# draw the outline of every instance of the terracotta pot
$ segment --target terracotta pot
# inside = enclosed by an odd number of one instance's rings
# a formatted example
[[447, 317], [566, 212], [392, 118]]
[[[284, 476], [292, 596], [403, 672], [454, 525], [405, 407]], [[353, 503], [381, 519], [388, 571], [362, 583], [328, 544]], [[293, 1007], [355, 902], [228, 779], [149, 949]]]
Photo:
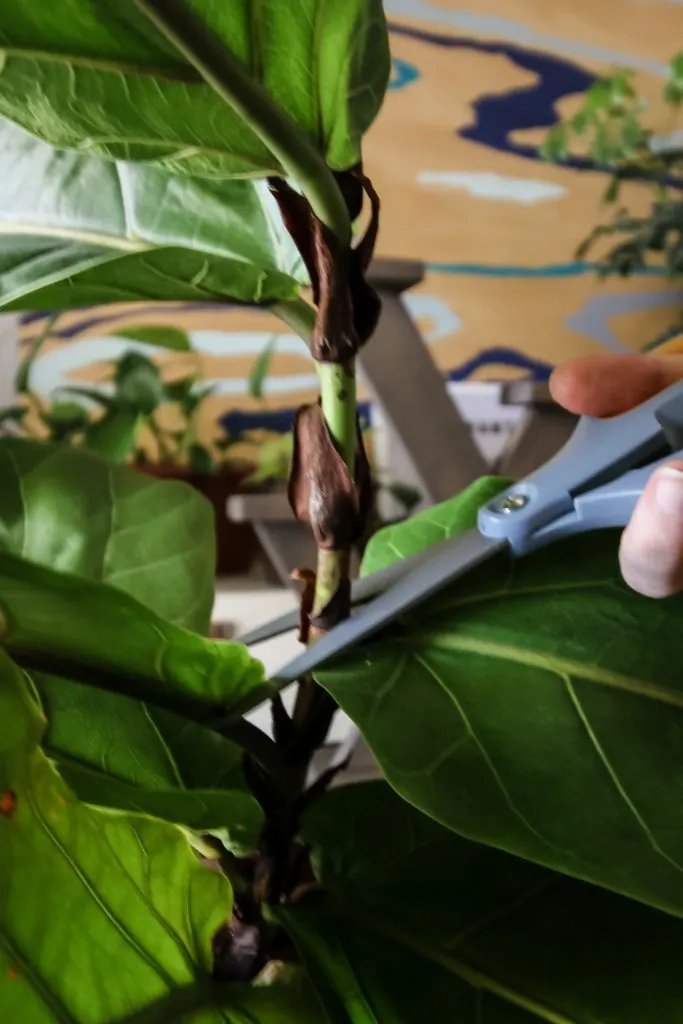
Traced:
[[161, 463], [152, 463], [137, 467], [139, 471], [158, 478], [181, 480], [196, 489], [213, 505], [217, 556], [216, 575], [247, 575], [261, 549], [255, 532], [249, 523], [236, 523], [228, 518], [226, 508], [227, 498], [241, 491], [242, 480], [251, 472], [251, 467], [225, 469], [218, 476], [194, 473], [182, 467]]

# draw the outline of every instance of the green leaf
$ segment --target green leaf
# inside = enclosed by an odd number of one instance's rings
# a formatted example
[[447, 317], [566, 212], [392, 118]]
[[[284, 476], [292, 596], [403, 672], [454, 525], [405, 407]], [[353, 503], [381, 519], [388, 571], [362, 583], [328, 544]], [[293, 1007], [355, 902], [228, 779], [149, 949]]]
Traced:
[[84, 802], [145, 813], [198, 830], [226, 830], [232, 847], [252, 851], [256, 846], [263, 816], [254, 798], [247, 793], [242, 771], [243, 751], [236, 744], [192, 722], [162, 710], [147, 706], [71, 681], [33, 673], [48, 724], [43, 744], [63, 778]]
[[142, 425], [142, 418], [136, 409], [112, 409], [104, 414], [101, 418], [89, 425], [84, 432], [83, 441], [84, 446], [92, 452], [96, 452], [112, 462], [121, 463], [125, 462], [135, 447], [139, 431]]
[[[0, 548], [61, 571], [108, 582], [173, 622], [207, 633], [213, 601], [214, 575], [214, 539], [212, 509], [196, 491], [182, 483], [159, 480], [104, 461], [82, 450], [13, 440], [0, 441]], [[159, 815], [168, 793], [175, 790], [177, 798], [167, 817], [193, 827], [228, 828], [232, 842], [246, 842], [254, 820], [254, 805], [233, 797], [234, 791], [246, 789], [240, 770], [242, 752], [230, 742], [175, 716], [121, 696], [41, 674], [34, 676], [48, 719], [47, 750], [74, 789], [87, 800], [127, 808], [143, 806]], [[206, 790], [216, 791], [209, 799]]]
[[602, 201], [606, 204], [610, 204], [615, 202], [618, 200], [621, 186], [621, 179], [615, 174], [610, 181], [602, 196]]
[[198, 382], [197, 377], [192, 375], [181, 379], [164, 383], [164, 392], [166, 400], [183, 404], [190, 402], [193, 398], [193, 393]]
[[162, 618], [205, 635], [209, 632], [214, 596], [214, 572], [215, 556], [212, 508], [198, 492], [182, 482], [160, 480], [126, 467], [114, 465], [82, 449], [12, 438], [0, 439], [0, 548], [50, 568], [105, 582], [135, 597]]
[[117, 400], [112, 396], [96, 388], [92, 388], [75, 385], [65, 385], [58, 389], [59, 393], [73, 395], [85, 399], [86, 401], [101, 405], [106, 410], [116, 411], [119, 407]]
[[[324, 1013], [305, 973], [300, 967], [273, 961], [252, 984], [213, 982], [203, 981], [179, 990], [151, 1004], [141, 1012], [106, 1024], [181, 1024], [218, 1024], [219, 1020], [228, 1024], [330, 1024]], [[204, 1015], [196, 1016], [197, 1012], [210, 1008], [220, 1009], [224, 1012], [218, 1017]], [[275, 968], [273, 980], [266, 976]]]
[[90, 420], [87, 410], [81, 405], [75, 402], [65, 402], [59, 401], [52, 404], [50, 408], [40, 412], [40, 418], [50, 431], [51, 440], [58, 442], [66, 439], [89, 424]]
[[678, 53], [670, 62], [669, 77], [664, 89], [664, 100], [675, 106], [679, 106], [683, 100], [683, 53]]
[[[232, 897], [226, 878], [201, 866], [179, 829], [140, 816], [113, 814], [85, 807], [71, 794], [39, 747], [44, 721], [19, 671], [0, 650], [0, 792], [6, 797], [0, 821], [0, 1001], [3, 1019], [35, 1024], [109, 1024], [194, 983], [209, 982], [212, 960], [212, 935], [231, 913]], [[225, 1019], [207, 1004], [202, 1024]]]
[[38, 335], [31, 343], [28, 351], [21, 361], [16, 373], [14, 383], [14, 389], [17, 394], [27, 394], [30, 390], [30, 376], [33, 363], [47, 341], [58, 318], [58, 314], [54, 314], [48, 317], [42, 329]]
[[541, 157], [550, 162], [558, 162], [567, 158], [569, 152], [568, 141], [568, 129], [566, 125], [560, 124], [553, 127], [548, 133], [540, 148]]
[[426, 1020], [470, 1024], [678, 1024], [683, 993], [679, 964], [683, 951], [683, 921], [458, 837], [402, 802], [382, 781], [338, 788], [311, 807], [304, 821], [304, 838], [312, 844], [316, 872], [329, 892], [278, 913], [299, 946], [312, 980], [333, 1024], [423, 1024]]
[[228, 712], [242, 713], [272, 693], [264, 678], [262, 665], [250, 657], [246, 648], [239, 644], [213, 642], [169, 623], [131, 597], [107, 585], [48, 569], [11, 554], [0, 554], [0, 644], [23, 666], [82, 681], [101, 689], [143, 700], [201, 723], [224, 718]]
[[175, 176], [151, 166], [109, 162], [85, 155], [55, 150], [0, 118], [0, 308], [11, 309], [61, 309], [128, 301], [268, 302], [294, 297], [307, 276], [265, 182], [238, 181], [216, 182]]
[[210, 451], [202, 444], [195, 442], [189, 446], [187, 451], [190, 468], [194, 473], [208, 475], [214, 472], [215, 466]]
[[159, 370], [156, 364], [146, 356], [138, 352], [130, 351], [121, 356], [115, 367], [115, 381], [117, 397], [122, 404], [145, 416], [154, 412], [164, 398], [164, 389]]
[[[57, 147], [82, 149], [108, 158], [151, 161], [183, 174], [220, 177], [281, 175], [283, 169], [246, 124], [138, 12], [133, 4], [99, 4], [96, 12], [88, 0], [65, 0], [36, 14], [23, 0], [5, 0], [0, 18], [0, 46], [4, 51], [4, 65], [0, 81], [0, 113]], [[250, 0], [236, 0], [218, 5], [202, 0], [193, 0], [191, 7], [297, 125], [333, 169], [348, 169], [360, 160], [360, 140], [377, 113], [391, 72], [386, 24], [380, 0], [264, 0], [255, 13]]]
[[[601, 531], [556, 544], [512, 563], [505, 555], [486, 563], [400, 619], [401, 624], [317, 676], [362, 731], [391, 784], [412, 803], [462, 835], [612, 889], [677, 914], [683, 914], [683, 831], [680, 827], [680, 805], [683, 798], [683, 635], [680, 628], [683, 596], [656, 603], [631, 591], [621, 580], [617, 556], [619, 533]], [[474, 525], [477, 508], [505, 484], [487, 478], [457, 498], [378, 534], [369, 544], [363, 568], [367, 573]]]
[[250, 395], [256, 399], [261, 399], [263, 395], [263, 387], [277, 343], [277, 335], [273, 335], [263, 349], [257, 358], [254, 363], [248, 379], [248, 390]]
[[188, 352], [193, 350], [187, 333], [170, 325], [143, 324], [124, 328], [119, 328], [111, 333], [113, 337], [130, 339], [145, 344], [180, 352]]

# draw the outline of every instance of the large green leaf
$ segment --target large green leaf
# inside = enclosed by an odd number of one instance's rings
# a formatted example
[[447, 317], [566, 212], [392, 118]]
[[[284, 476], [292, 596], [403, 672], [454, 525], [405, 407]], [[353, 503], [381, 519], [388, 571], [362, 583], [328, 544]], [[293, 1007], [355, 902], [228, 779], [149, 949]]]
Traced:
[[[73, 147], [116, 159], [153, 161], [177, 172], [219, 177], [281, 174], [282, 168], [249, 128], [200, 78], [196, 72], [138, 12], [132, 0], [59, 0], [37, 6], [29, 0], [4, 0], [0, 14], [0, 46], [4, 51], [4, 65], [0, 81], [0, 112], [57, 147]], [[206, 0], [191, 0], [191, 7], [302, 130], [333, 169], [348, 169], [360, 159], [360, 139], [379, 109], [390, 72], [387, 35], [381, 0], [240, 0], [217, 4]]]
[[[214, 586], [214, 547], [211, 510], [201, 496], [183, 484], [157, 480], [70, 447], [47, 445], [7, 438], [0, 443], [0, 548], [49, 567], [108, 583], [143, 602], [152, 611], [177, 624], [208, 633]], [[110, 806], [142, 810], [197, 828], [228, 828], [232, 842], [249, 844], [261, 819], [256, 802], [246, 794], [240, 768], [242, 751], [230, 742], [176, 716], [119, 695], [40, 673], [34, 675], [49, 722], [45, 747], [75, 791], [85, 800]]]
[[59, 778], [39, 746], [43, 722], [37, 703], [30, 697], [19, 670], [0, 651], [0, 792], [5, 796], [0, 818], [0, 1014], [3, 1020], [34, 1024], [106, 1024], [163, 997], [173, 990], [210, 976], [212, 935], [231, 913], [231, 892], [225, 878], [201, 866], [180, 832], [171, 826], [139, 817], [92, 810], [79, 803]]
[[134, 450], [139, 431], [143, 423], [142, 418], [139, 413], [132, 409], [110, 409], [100, 419], [88, 424], [83, 435], [83, 446], [90, 451], [96, 452], [112, 462], [124, 463]]
[[169, 325], [143, 323], [143, 324], [115, 329], [109, 333], [117, 338], [127, 338], [145, 344], [180, 352], [192, 352], [192, 345], [186, 332], [176, 327]]
[[146, 813], [200, 831], [219, 831], [235, 850], [250, 851], [256, 848], [264, 816], [246, 787], [242, 772], [243, 750], [227, 739], [171, 713], [74, 682], [34, 673], [33, 677], [49, 723], [42, 744], [67, 783], [86, 803]]
[[[318, 677], [363, 732], [391, 784], [411, 802], [461, 834], [683, 915], [683, 657], [683, 597], [655, 602], [631, 592], [620, 579], [617, 557], [618, 534], [612, 530], [565, 541], [513, 563], [504, 555], [474, 571], [404, 617], [390, 630]], [[364, 569], [370, 571], [474, 524], [477, 506], [501, 485], [488, 479], [448, 503], [382, 533], [370, 545]]]
[[324, 1024], [317, 1002], [299, 971], [277, 977], [271, 985], [219, 984], [211, 981], [213, 935], [232, 913], [232, 893], [225, 877], [202, 866], [179, 829], [138, 815], [119, 814], [85, 807], [66, 787], [39, 746], [45, 722], [19, 671], [0, 650], [0, 890], [0, 1019], [25, 1024], [113, 1024], [134, 1019], [139, 1024], [220, 1024], [290, 1024]]
[[426, 1020], [470, 1024], [679, 1024], [683, 995], [680, 961], [683, 954], [683, 923], [674, 917], [459, 837], [404, 803], [381, 781], [345, 787], [330, 794], [311, 808], [304, 822], [304, 837], [313, 844], [317, 873], [328, 892], [281, 913], [302, 954], [333, 1024], [423, 1024]]
[[175, 176], [158, 168], [103, 160], [93, 156], [56, 150], [0, 117], [0, 307], [8, 309], [37, 308], [59, 309], [126, 301], [266, 302], [293, 297], [306, 275], [265, 182], [234, 181], [216, 182]]
[[273, 693], [264, 679], [264, 668], [241, 644], [214, 642], [168, 622], [125, 593], [107, 585], [49, 569], [13, 555], [0, 552], [0, 643], [22, 666], [84, 681], [105, 690], [146, 701], [201, 723], [227, 718], [229, 711], [236, 715]]
[[207, 635], [214, 598], [214, 532], [211, 506], [194, 490], [182, 482], [158, 480], [129, 468], [110, 464], [95, 455], [70, 446], [45, 444], [14, 438], [0, 439], [0, 548], [53, 569], [108, 583], [131, 595], [168, 621]]

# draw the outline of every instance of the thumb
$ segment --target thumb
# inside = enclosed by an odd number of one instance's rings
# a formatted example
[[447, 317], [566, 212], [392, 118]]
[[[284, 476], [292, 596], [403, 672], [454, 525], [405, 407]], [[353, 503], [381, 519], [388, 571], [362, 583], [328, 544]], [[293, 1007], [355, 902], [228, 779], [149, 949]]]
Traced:
[[641, 594], [655, 598], [663, 598], [683, 590], [683, 461], [676, 461], [654, 472], [639, 500], [629, 523], [623, 533], [619, 552], [622, 574], [627, 584]]

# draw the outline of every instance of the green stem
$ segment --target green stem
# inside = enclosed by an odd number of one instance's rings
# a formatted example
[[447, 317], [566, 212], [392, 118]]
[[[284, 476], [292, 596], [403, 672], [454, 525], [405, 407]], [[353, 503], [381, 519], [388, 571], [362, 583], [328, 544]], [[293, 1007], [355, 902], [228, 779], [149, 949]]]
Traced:
[[277, 785], [286, 790], [289, 786], [291, 773], [286, 761], [276, 743], [256, 726], [244, 718], [234, 720], [229, 726], [222, 729], [209, 724], [209, 728], [213, 728], [245, 750], [264, 770]]
[[337, 447], [352, 475], [354, 470], [356, 443], [356, 385], [354, 360], [344, 364], [318, 363], [317, 368], [321, 392], [321, 406], [329, 429]]
[[[356, 443], [356, 383], [354, 362], [344, 364], [316, 363], [316, 369], [320, 383], [321, 403], [325, 418], [339, 451], [353, 473]], [[302, 299], [297, 298], [276, 303], [270, 306], [271, 311], [290, 327], [309, 344], [315, 325], [315, 310]]]
[[223, 100], [243, 119], [279, 162], [287, 176], [298, 183], [316, 215], [335, 235], [345, 248], [351, 243], [351, 225], [345, 202], [332, 174], [321, 156], [290, 117], [275, 104], [264, 87], [249, 74], [223, 43], [182, 0], [134, 0], [137, 6], [192, 65]]
[[164, 438], [162, 429], [156, 420], [154, 415], [150, 414], [147, 421], [149, 428], [157, 443], [160, 461], [165, 462], [171, 460], [171, 452]]
[[315, 326], [316, 310], [300, 297], [288, 300], [283, 300], [273, 304], [269, 307], [270, 311], [285, 323], [310, 346], [311, 339]]
[[[317, 367], [320, 384], [322, 411], [334, 442], [353, 477], [355, 466], [356, 436], [356, 382], [354, 361], [342, 364], [318, 363]], [[349, 576], [350, 564], [350, 551], [343, 549], [318, 551], [318, 559], [315, 594], [312, 615], [317, 615], [325, 608]], [[345, 617], [349, 610], [340, 609], [341, 616]]]
[[[353, 475], [355, 462], [357, 412], [356, 407], [356, 381], [354, 360], [343, 364], [315, 363], [319, 380], [322, 411], [335, 444]], [[336, 592], [341, 581], [349, 575], [349, 551], [318, 551], [318, 562], [313, 614], [322, 610]], [[286, 323], [309, 344], [315, 324], [315, 310], [300, 298], [274, 303], [270, 310]]]
[[40, 412], [44, 407], [41, 400], [30, 391], [30, 371], [33, 363], [52, 331], [56, 322], [61, 314], [55, 313], [48, 317], [41, 331], [31, 345], [28, 353], [21, 362], [16, 372], [14, 383], [14, 389], [17, 394], [24, 393], [35, 402]]

